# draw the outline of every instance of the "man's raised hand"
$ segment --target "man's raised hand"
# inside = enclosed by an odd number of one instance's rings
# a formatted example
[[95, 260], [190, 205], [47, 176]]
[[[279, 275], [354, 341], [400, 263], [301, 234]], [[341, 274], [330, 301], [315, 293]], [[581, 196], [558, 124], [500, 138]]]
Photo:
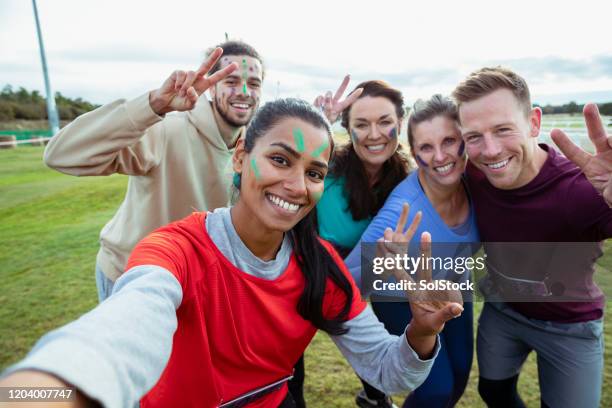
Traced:
[[183, 71], [179, 70], [175, 71], [167, 78], [159, 89], [152, 91], [149, 95], [149, 100], [151, 107], [156, 114], [161, 115], [174, 111], [187, 111], [193, 109], [200, 95], [217, 82], [225, 77], [238, 68], [237, 63], [231, 63], [208, 77], [207, 74], [220, 58], [223, 52], [221, 48], [217, 47], [207, 58], [196, 71]]
[[343, 110], [350, 106], [361, 94], [364, 90], [362, 88], [358, 88], [342, 101], [340, 101], [350, 81], [350, 75], [346, 75], [341, 84], [334, 95], [329, 91], [324, 95], [319, 95], [314, 102], [314, 106], [322, 110], [329, 122], [333, 124], [341, 114]]
[[551, 132], [551, 137], [555, 143], [567, 158], [576, 164], [582, 171], [598, 192], [602, 194], [607, 204], [612, 207], [612, 136], [607, 135], [606, 131], [602, 123], [600, 115], [596, 104], [586, 104], [583, 111], [587, 128], [588, 135], [594, 146], [596, 151], [594, 155], [586, 152], [572, 142], [568, 136], [560, 129], [553, 129]]

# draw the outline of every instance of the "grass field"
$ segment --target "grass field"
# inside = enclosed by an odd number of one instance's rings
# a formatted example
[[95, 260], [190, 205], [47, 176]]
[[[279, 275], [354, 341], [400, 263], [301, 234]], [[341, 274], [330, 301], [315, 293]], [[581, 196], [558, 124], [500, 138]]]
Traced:
[[[49, 330], [74, 319], [97, 304], [94, 279], [94, 266], [98, 234], [105, 222], [109, 220], [122, 200], [126, 184], [126, 177], [118, 176], [87, 178], [70, 177], [45, 168], [42, 162], [42, 147], [21, 147], [16, 149], [0, 151], [0, 259], [0, 370], [24, 356], [38, 338]], [[306, 394], [309, 405], [313, 407], [352, 407], [354, 395], [359, 389], [359, 382], [346, 362], [325, 334], [318, 334], [306, 354]], [[534, 355], [527, 362], [520, 380], [520, 391], [530, 407], [540, 406]], [[606, 359], [602, 406], [612, 406], [612, 359], [609, 346], [606, 351]], [[483, 406], [476, 392], [477, 367], [474, 362], [468, 390], [459, 404], [463, 407]], [[607, 257], [603, 261], [600, 278], [612, 283], [612, 262]], [[612, 330], [608, 325], [605, 332], [607, 345], [612, 344]], [[482, 305], [476, 304], [476, 317]]]

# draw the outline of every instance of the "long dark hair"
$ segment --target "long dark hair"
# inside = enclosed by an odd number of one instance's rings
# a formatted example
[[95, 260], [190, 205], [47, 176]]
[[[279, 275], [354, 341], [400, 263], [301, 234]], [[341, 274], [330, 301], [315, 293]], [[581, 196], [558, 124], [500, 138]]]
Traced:
[[[332, 335], [341, 335], [349, 330], [342, 325], [347, 319], [353, 296], [353, 290], [349, 281], [318, 237], [316, 225], [316, 213], [313, 209], [288, 232], [296, 259], [305, 278], [305, 286], [297, 306], [297, 311], [304, 319], [309, 321], [316, 327]], [[323, 129], [328, 133], [332, 153], [334, 144], [330, 125], [326, 118], [315, 108], [303, 100], [289, 98], [276, 100], [266, 104], [256, 113], [247, 130], [244, 144], [246, 153], [250, 153], [259, 138], [280, 121], [287, 118], [298, 118], [318, 128]], [[327, 320], [323, 314], [323, 300], [328, 277], [347, 296], [344, 306], [337, 316]], [[239, 190], [240, 186], [239, 178], [235, 183]]]
[[[334, 157], [330, 173], [335, 177], [343, 177], [345, 181], [345, 193], [348, 197], [348, 207], [354, 220], [360, 220], [375, 216], [382, 207], [385, 201], [393, 189], [407, 176], [410, 164], [400, 145], [394, 154], [383, 164], [382, 175], [373, 188], [364, 188], [364, 180], [367, 180], [367, 175], [364, 165], [355, 152], [353, 143], [349, 142], [338, 150]], [[400, 124], [405, 114], [403, 96], [399, 90], [393, 88], [384, 81], [374, 80], [363, 82], [354, 88], [364, 88], [359, 99], [366, 96], [375, 97], [384, 97], [393, 103]], [[349, 123], [351, 107], [347, 107], [342, 113], [341, 124], [350, 135]]]

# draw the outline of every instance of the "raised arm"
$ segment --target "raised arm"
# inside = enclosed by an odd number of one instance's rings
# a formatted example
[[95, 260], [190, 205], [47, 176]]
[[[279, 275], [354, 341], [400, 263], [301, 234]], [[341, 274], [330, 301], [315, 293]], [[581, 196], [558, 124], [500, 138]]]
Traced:
[[363, 88], [358, 88], [347, 96], [344, 100], [340, 100], [345, 92], [350, 81], [350, 75], [346, 75], [339, 87], [333, 95], [331, 91], [327, 91], [325, 95], [320, 95], [315, 98], [314, 106], [322, 110], [322, 111], [332, 125], [337, 120], [342, 113], [342, 111], [348, 107], [360, 96], [363, 91]]
[[[42, 337], [25, 359], [8, 368], [0, 382], [0, 386], [59, 386], [69, 384], [77, 388], [81, 394], [108, 407], [128, 407], [136, 405], [140, 399], [158, 380], [170, 356], [173, 335], [177, 327], [176, 310], [182, 301], [182, 292], [180, 284], [172, 274], [163, 268], [154, 266], [138, 266], [124, 274], [117, 280], [112, 296], [79, 319], [49, 333]], [[73, 406], [77, 407], [82, 401], [73, 401]]]
[[159, 123], [165, 114], [174, 111], [185, 111], [193, 109], [200, 95], [212, 85], [236, 69], [236, 64], [231, 64], [210, 76], [206, 75], [222, 54], [222, 50], [218, 47], [196, 71], [174, 71], [164, 82], [161, 87], [130, 101], [118, 100], [79, 117], [63, 129], [51, 139], [45, 151], [44, 160], [47, 166], [68, 174], [80, 176], [105, 175], [116, 173], [132, 175], [145, 175], [161, 161], [166, 137], [163, 124]]
[[551, 137], [565, 156], [576, 164], [582, 171], [598, 192], [602, 195], [608, 206], [612, 207], [612, 135], [607, 134], [601, 119], [598, 108], [596, 104], [585, 104], [583, 112], [588, 135], [595, 149], [595, 154], [589, 154], [573, 143], [569, 137], [560, 129], [553, 129], [551, 132]]

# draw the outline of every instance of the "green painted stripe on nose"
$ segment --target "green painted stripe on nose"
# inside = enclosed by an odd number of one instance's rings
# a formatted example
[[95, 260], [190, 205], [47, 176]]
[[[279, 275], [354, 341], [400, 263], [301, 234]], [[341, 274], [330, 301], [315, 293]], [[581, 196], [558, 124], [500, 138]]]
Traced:
[[305, 150], [305, 148], [304, 135], [301, 129], [297, 128], [296, 127], [293, 131], [293, 135], [295, 140], [296, 145], [296, 149], [299, 153], [303, 153]]

